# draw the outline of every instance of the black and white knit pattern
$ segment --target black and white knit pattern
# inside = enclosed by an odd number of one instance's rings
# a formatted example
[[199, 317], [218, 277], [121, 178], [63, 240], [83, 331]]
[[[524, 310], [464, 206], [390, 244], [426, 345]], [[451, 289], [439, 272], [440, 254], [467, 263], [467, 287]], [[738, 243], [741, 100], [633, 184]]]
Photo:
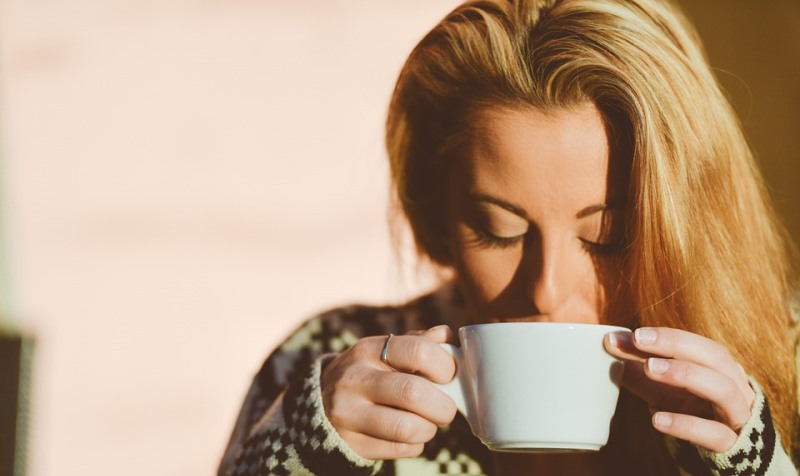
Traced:
[[776, 446], [781, 444], [777, 437], [768, 403], [756, 382], [751, 381], [751, 385], [757, 390], [757, 397], [753, 406], [753, 416], [740, 432], [740, 436], [734, 446], [724, 453], [713, 453], [702, 449], [698, 451], [701, 457], [708, 465], [710, 472], [713, 476], [766, 476], [769, 470], [776, 451]]
[[244, 445], [244, 450], [235, 463], [234, 475], [346, 474], [370, 476], [378, 473], [381, 465], [359, 457], [342, 444], [335, 431], [324, 416], [318, 382], [321, 364], [317, 363], [310, 370], [307, 376], [291, 383], [283, 395], [280, 412], [266, 415], [258, 424], [255, 431]]
[[[460, 415], [446, 428], [440, 429], [419, 457], [389, 461], [375, 461], [361, 458], [341, 438], [326, 417], [322, 402], [320, 383], [321, 370], [327, 358], [351, 346], [360, 338], [373, 335], [402, 334], [444, 323], [453, 324], [448, 318], [457, 313], [458, 299], [452, 291], [439, 291], [401, 306], [391, 307], [351, 306], [330, 311], [308, 321], [296, 331], [268, 358], [256, 377], [243, 405], [219, 471], [219, 476], [264, 475], [308, 475], [459, 476], [491, 474], [491, 453], [471, 432], [467, 423]], [[757, 396], [752, 417], [742, 430], [742, 435], [731, 450], [722, 454], [703, 451], [687, 443], [669, 440], [677, 471], [683, 476], [730, 476], [734, 475], [795, 476], [797, 472], [783, 448], [772, 424], [770, 413], [762, 392], [753, 381]]]

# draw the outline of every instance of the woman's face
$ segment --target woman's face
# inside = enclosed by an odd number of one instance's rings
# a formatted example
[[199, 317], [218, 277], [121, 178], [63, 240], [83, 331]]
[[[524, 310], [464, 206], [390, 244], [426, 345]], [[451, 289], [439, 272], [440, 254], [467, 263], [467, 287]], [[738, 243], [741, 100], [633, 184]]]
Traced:
[[622, 287], [619, 251], [623, 237], [626, 200], [627, 171], [610, 168], [607, 133], [602, 117], [593, 104], [547, 113], [534, 109], [490, 109], [479, 115], [462, 154], [454, 158], [448, 185], [448, 240], [455, 270], [474, 322], [501, 321], [536, 321], [602, 323], [621, 323], [627, 320], [625, 305], [627, 293]]

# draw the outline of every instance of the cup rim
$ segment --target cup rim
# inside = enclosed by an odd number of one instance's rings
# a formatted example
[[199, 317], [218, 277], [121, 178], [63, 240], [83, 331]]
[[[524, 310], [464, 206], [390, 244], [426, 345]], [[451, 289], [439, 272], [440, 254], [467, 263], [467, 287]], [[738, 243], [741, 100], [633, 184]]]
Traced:
[[583, 328], [603, 329], [609, 332], [632, 332], [632, 330], [626, 327], [604, 324], [581, 323], [559, 322], [490, 322], [484, 323], [472, 324], [460, 327], [458, 331], [465, 330], [486, 328], [501, 325], [505, 327], [530, 327], [535, 326], [553, 328], [574, 328], [578, 329]]

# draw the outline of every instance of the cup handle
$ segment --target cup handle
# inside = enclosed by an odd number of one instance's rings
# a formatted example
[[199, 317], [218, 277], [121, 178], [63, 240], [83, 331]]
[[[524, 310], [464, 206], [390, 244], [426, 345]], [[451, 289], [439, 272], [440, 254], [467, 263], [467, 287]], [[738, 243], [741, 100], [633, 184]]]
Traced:
[[454, 358], [456, 365], [456, 369], [454, 377], [449, 383], [443, 384], [434, 384], [446, 394], [452, 398], [459, 412], [469, 420], [469, 418], [464, 390], [461, 378], [462, 374], [461, 370], [463, 365], [463, 358], [461, 348], [443, 342], [440, 346]]

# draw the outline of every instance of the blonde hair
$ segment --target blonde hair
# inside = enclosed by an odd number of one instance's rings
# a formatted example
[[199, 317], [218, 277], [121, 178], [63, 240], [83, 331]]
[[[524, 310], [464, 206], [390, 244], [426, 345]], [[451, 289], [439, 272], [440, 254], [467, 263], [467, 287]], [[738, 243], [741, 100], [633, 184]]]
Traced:
[[450, 154], [469, 129], [469, 121], [487, 107], [559, 109], [590, 100], [602, 112], [610, 131], [612, 160], [623, 161], [630, 170], [626, 262], [630, 291], [637, 307], [638, 325], [675, 327], [700, 334], [722, 343], [763, 387], [785, 447], [797, 452], [798, 427], [794, 321], [789, 304], [792, 283], [789, 241], [770, 204], [759, 172], [735, 115], [709, 67], [697, 35], [675, 6], [659, 0], [474, 0], [455, 9], [428, 34], [411, 53], [399, 77], [387, 117], [386, 140], [396, 198], [421, 254], [444, 266], [449, 260], [444, 227], [445, 187]]

